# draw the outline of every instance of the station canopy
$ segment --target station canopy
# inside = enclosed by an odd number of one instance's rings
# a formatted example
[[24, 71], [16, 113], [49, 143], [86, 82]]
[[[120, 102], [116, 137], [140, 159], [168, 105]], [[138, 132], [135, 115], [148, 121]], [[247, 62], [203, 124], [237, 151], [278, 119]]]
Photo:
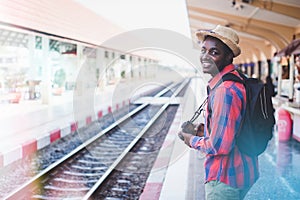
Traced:
[[235, 59], [242, 61], [252, 60], [254, 54], [259, 60], [262, 53], [269, 59], [277, 52], [284, 48], [294, 40], [300, 38], [300, 0], [214, 0], [207, 1], [205, 0], [186, 0], [189, 21], [192, 39], [193, 37], [196, 41], [195, 32], [200, 29], [212, 29], [218, 24], [236, 29], [240, 37], [240, 43], [242, 50], [242, 54]]

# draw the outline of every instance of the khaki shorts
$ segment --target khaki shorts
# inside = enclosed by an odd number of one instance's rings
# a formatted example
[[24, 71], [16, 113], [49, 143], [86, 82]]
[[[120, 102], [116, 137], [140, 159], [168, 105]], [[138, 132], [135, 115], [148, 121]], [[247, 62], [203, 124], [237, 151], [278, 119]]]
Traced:
[[250, 188], [244, 189], [243, 190], [236, 188], [234, 188], [219, 181], [210, 181], [205, 184], [205, 194], [206, 200], [242, 200], [245, 196], [247, 192], [248, 192]]

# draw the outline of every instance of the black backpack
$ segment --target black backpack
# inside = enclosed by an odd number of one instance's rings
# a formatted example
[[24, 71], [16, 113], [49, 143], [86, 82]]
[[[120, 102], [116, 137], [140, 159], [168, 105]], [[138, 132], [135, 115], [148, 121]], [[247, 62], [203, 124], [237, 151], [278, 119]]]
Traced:
[[274, 112], [275, 110], [273, 106], [271, 93], [268, 90], [266, 85], [259, 80], [254, 78], [248, 78], [243, 74], [239, 72], [242, 79], [235, 75], [231, 73], [225, 74], [222, 78], [223, 81], [233, 81], [242, 83], [245, 86], [247, 98], [246, 105], [246, 111], [243, 117], [241, 126], [238, 133], [236, 137], [236, 143], [238, 147], [241, 152], [250, 156], [257, 156], [264, 152], [268, 144], [269, 140], [271, 140], [273, 136], [273, 129], [275, 122]]

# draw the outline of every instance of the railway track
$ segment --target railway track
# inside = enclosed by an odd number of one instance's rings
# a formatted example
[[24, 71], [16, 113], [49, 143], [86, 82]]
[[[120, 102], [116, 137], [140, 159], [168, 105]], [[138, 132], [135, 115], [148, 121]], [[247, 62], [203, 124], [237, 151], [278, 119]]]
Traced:
[[[17, 189], [5, 197], [5, 199], [92, 199], [100, 190], [103, 185], [112, 174], [120, 163], [127, 157], [129, 153], [153, 125], [164, 113], [171, 104], [173, 99], [187, 86], [188, 79], [180, 84], [173, 84], [167, 88], [158, 93], [154, 98], [158, 98], [165, 94], [170, 93], [171, 89], [175, 90], [173, 91], [168, 100], [164, 99], [164, 105], [150, 105], [150, 103], [145, 103], [139, 106], [81, 145], [60, 160], [54, 163]], [[128, 181], [122, 178], [119, 182], [126, 185]]]

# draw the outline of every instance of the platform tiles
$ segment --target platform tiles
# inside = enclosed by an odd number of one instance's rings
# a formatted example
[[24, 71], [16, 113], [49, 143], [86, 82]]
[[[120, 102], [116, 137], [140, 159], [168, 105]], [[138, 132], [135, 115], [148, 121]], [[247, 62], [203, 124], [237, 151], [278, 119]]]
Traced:
[[8, 139], [4, 146], [1, 147], [0, 156], [0, 168], [8, 165], [16, 161], [26, 157], [47, 146], [61, 138], [71, 134], [75, 133], [77, 129], [82, 128], [99, 119], [105, 115], [121, 108], [128, 105], [130, 100], [129, 100], [118, 103], [113, 107], [109, 106], [98, 111], [96, 117], [94, 112], [79, 121], [73, 121], [71, 122], [62, 120], [58, 120], [53, 124], [44, 124], [37, 128], [30, 130], [24, 131], [20, 136], [13, 138], [8, 138]]
[[148, 178], [145, 185], [143, 192], [140, 197], [140, 200], [150, 200], [185, 199], [186, 194], [188, 167], [189, 150], [183, 142], [179, 138], [177, 134], [180, 129], [181, 123], [182, 106], [179, 106], [172, 124], [169, 130], [165, 140], [160, 150], [156, 160]]

